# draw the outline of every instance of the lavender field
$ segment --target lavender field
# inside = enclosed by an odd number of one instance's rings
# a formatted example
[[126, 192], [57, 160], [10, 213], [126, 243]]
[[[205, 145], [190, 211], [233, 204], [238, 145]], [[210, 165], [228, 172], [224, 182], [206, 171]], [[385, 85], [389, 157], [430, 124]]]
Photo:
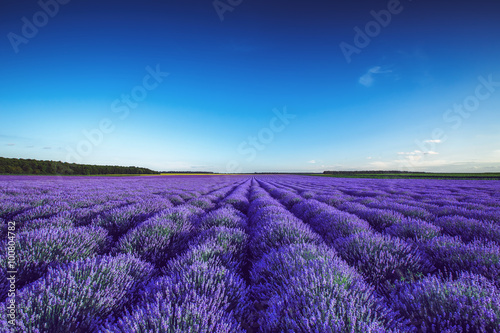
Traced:
[[286, 175], [264, 176], [215, 176], [104, 177], [44, 177], [0, 176], [1, 263], [0, 282], [0, 332], [326, 332], [500, 332], [500, 183], [496, 181], [462, 180], [387, 180], [330, 178]]

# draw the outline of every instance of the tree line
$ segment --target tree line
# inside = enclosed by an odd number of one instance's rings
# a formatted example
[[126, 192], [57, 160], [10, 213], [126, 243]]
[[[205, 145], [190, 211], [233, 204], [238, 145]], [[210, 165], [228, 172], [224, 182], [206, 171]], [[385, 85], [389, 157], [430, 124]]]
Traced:
[[[390, 171], [381, 171], [370, 170], [366, 171], [324, 171], [323, 174], [344, 174], [348, 175], [350, 174], [354, 175], [359, 174], [406, 174], [411, 173], [413, 172], [405, 171], [398, 171], [394, 170]], [[417, 172], [420, 173], [427, 173], [425, 172]]]
[[0, 157], [0, 174], [31, 175], [97, 175], [120, 174], [159, 174], [159, 172], [144, 168], [132, 166], [124, 167], [125, 166], [91, 165], [79, 164], [56, 161], [45, 161], [30, 159], [26, 159], [6, 158]]

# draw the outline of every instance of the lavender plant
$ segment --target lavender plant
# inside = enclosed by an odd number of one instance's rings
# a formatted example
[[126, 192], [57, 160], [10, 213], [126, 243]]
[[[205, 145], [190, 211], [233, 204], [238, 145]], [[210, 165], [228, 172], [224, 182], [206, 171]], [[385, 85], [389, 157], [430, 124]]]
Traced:
[[360, 232], [352, 235], [346, 238], [341, 238], [336, 241], [334, 245], [342, 258], [355, 267], [370, 281], [376, 286], [379, 286], [386, 281], [391, 282], [398, 280], [415, 279], [431, 270], [431, 266], [424, 254], [420, 252], [417, 248], [400, 239], [385, 235], [369, 232]]
[[500, 332], [500, 290], [483, 276], [471, 273], [465, 272], [459, 275], [456, 280], [450, 279], [443, 279], [437, 276], [429, 276], [417, 282], [411, 283], [397, 283], [397, 287], [393, 292], [391, 299], [392, 307], [409, 320], [413, 326], [421, 332]]
[[[90, 332], [95, 330], [109, 315], [120, 312], [125, 304], [131, 301], [135, 292], [150, 276], [153, 270], [152, 266], [132, 256], [122, 255], [115, 257], [96, 257], [74, 262], [67, 265], [49, 269], [48, 273], [41, 279], [21, 290], [16, 299], [17, 308], [16, 329], [20, 332], [48, 332], [59, 333], [75, 331], [80, 332]], [[12, 328], [2, 316], [0, 323], [2, 331], [7, 332]], [[1, 313], [6, 313], [6, 303], [1, 303], [0, 308]]]

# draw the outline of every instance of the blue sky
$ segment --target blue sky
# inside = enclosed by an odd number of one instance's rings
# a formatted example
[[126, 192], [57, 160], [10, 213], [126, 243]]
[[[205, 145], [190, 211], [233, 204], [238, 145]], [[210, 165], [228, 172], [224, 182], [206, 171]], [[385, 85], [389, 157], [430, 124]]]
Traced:
[[135, 165], [160, 170], [207, 170], [219, 172], [361, 170], [391, 169], [437, 171], [500, 171], [500, 45], [498, 41], [500, 5], [495, 1], [349, 1], [249, 1], [216, 2], [208, 1], [97, 1], [59, 0], [24, 1], [4, 0], [0, 12], [0, 78], [0, 156], [96, 164]]

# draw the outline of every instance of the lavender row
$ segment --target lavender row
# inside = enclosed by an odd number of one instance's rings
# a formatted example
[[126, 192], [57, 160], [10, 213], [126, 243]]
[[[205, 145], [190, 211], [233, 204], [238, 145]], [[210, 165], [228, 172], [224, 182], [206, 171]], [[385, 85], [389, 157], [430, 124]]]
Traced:
[[[500, 259], [498, 243], [500, 239], [499, 226], [494, 223], [465, 218], [461, 216], [446, 216], [435, 219], [433, 224], [414, 218], [408, 218], [397, 212], [389, 210], [373, 209], [352, 201], [347, 201], [337, 205], [339, 209], [350, 212], [367, 221], [377, 230], [393, 236], [416, 241], [421, 253], [431, 261], [424, 264], [429, 267], [429, 262], [441, 273], [451, 272], [456, 275], [461, 271], [480, 273], [498, 284], [499, 280], [498, 268]], [[453, 236], [457, 236], [461, 238], [440, 237], [434, 240], [432, 238], [440, 236], [442, 233]], [[328, 221], [326, 217], [319, 218]]]
[[[395, 211], [370, 208], [355, 202], [347, 201], [336, 205], [340, 209], [356, 215], [349, 215], [323, 205], [314, 200], [305, 200], [293, 206], [292, 211], [309, 223], [338, 249], [348, 262], [356, 265], [365, 276], [376, 285], [401, 279], [414, 279], [435, 271], [443, 273], [451, 272], [455, 275], [463, 271], [467, 271], [482, 274], [497, 284], [499, 280], [499, 248], [496, 244], [487, 242], [498, 240], [498, 228], [497, 224], [467, 219], [459, 216], [438, 218], [433, 224], [414, 218], [408, 218]], [[279, 197], [286, 204], [294, 194], [287, 195], [284, 190], [280, 190], [264, 184], [270, 192]], [[442, 227], [451, 235], [459, 235], [466, 241], [477, 240], [469, 244], [465, 244], [458, 239], [443, 237], [433, 240], [431, 239], [441, 235]], [[381, 236], [370, 231], [364, 221], [368, 221], [373, 228], [379, 231], [386, 231], [387, 236]], [[416, 246], [391, 236], [417, 240]], [[361, 235], [353, 235], [361, 231]]]
[[[245, 215], [227, 204], [199, 218], [195, 226], [199, 233], [190, 243], [188, 251], [169, 261], [161, 270], [164, 275], [151, 281], [142, 292], [139, 303], [119, 317], [111, 317], [99, 332], [144, 332], [148, 331], [160, 332], [164, 331], [201, 332], [244, 332], [242, 328], [244, 310], [247, 305], [247, 290], [246, 283], [239, 274], [245, 261], [246, 249], [248, 237], [244, 230], [247, 224]], [[245, 193], [245, 186], [240, 186], [241, 193]]]
[[[334, 235], [326, 238], [332, 240], [332, 244], [346, 261], [354, 265], [366, 276], [376, 283], [394, 282], [391, 287], [383, 290], [388, 294], [388, 299], [397, 300], [390, 305], [410, 321], [415, 331], [425, 331], [440, 332], [445, 330], [482, 331], [498, 331], [500, 327], [500, 310], [497, 298], [499, 286], [492, 283], [498, 282], [499, 249], [495, 244], [477, 240], [465, 245], [459, 238], [439, 235], [442, 228], [418, 219], [403, 218], [387, 228], [388, 233], [400, 233], [405, 229], [427, 234], [427, 238], [418, 236], [414, 237], [415, 243], [405, 244], [396, 239], [377, 234], [372, 231], [359, 230], [357, 217], [351, 216], [352, 229], [343, 227], [350, 218], [333, 208], [313, 200], [303, 200], [295, 205], [291, 210], [327, 235]], [[365, 208], [351, 204], [351, 211], [363, 216], [375, 224]], [[462, 226], [485, 233], [484, 229], [479, 228], [478, 221], [466, 220], [462, 220]], [[425, 272], [439, 272], [439, 275], [422, 277]], [[398, 263], [410, 258], [413, 262], [406, 262], [398, 267]], [[400, 257], [405, 249], [414, 252]], [[344, 208], [349, 209], [349, 203], [343, 202]], [[398, 273], [393, 278], [386, 273]], [[449, 219], [447, 224], [450, 229], [453, 225]], [[403, 271], [410, 273], [413, 269], [417, 268], [410, 276]], [[349, 236], [345, 236], [349, 232], [353, 233]], [[445, 279], [446, 274], [451, 276]], [[333, 231], [336, 227], [341, 229]], [[419, 256], [420, 260], [414, 261]]]
[[[123, 307], [132, 302], [137, 291], [151, 276], [153, 272], [153, 266], [135, 257], [128, 255], [121, 255], [116, 257], [106, 256], [100, 256], [84, 259], [55, 267], [49, 267], [48, 272], [40, 279], [19, 291], [16, 298], [16, 313], [15, 326], [17, 331], [30, 333], [43, 332], [60, 333], [73, 331], [78, 332], [93, 332], [100, 326], [109, 315], [120, 312]], [[3, 332], [12, 332], [12, 325], [7, 322], [7, 316], [3, 316], [0, 320], [0, 327]], [[0, 311], [5, 315], [9, 301], [0, 304]]]
[[[118, 314], [126, 304], [132, 304], [133, 295], [137, 292], [137, 287], [131, 290], [127, 300], [122, 303], [117, 303], [112, 310], [107, 312], [93, 305], [95, 312], [83, 319], [78, 316], [71, 318], [70, 313], [63, 312], [60, 319], [52, 318], [54, 322], [49, 321], [46, 316], [31, 318], [37, 307], [47, 307], [47, 316], [55, 316], [51, 312], [57, 313], [60, 309], [59, 305], [50, 303], [50, 299], [59, 299], [59, 303], [71, 302], [82, 303], [90, 302], [90, 298], [96, 298], [101, 302], [107, 302], [102, 296], [99, 288], [87, 293], [77, 293], [73, 295], [60, 295], [53, 290], [62, 287], [53, 281], [73, 264], [78, 266], [79, 261], [73, 261], [66, 267], [64, 263], [80, 258], [88, 257], [109, 247], [110, 241], [107, 230], [99, 227], [91, 227], [73, 228], [69, 219], [69, 225], [65, 228], [46, 228], [35, 229], [30, 233], [21, 233], [19, 247], [22, 251], [19, 257], [20, 277], [27, 275], [31, 276], [32, 280], [38, 278], [49, 265], [48, 272], [42, 278], [31, 285], [21, 289], [21, 300], [23, 295], [31, 298], [33, 292], [40, 290], [48, 292], [43, 298], [34, 300], [25, 304], [21, 302], [22, 315], [18, 319], [17, 327], [27, 332], [43, 331], [50, 332], [67, 331], [75, 329], [79, 331], [96, 331], [106, 317]], [[167, 209], [131, 229], [114, 247], [113, 252], [131, 254], [150, 262], [158, 267], [169, 257], [183, 251], [185, 243], [193, 229], [194, 216], [204, 212], [199, 208], [189, 205], [187, 206]], [[134, 217], [138, 214], [115, 214], [120, 216], [125, 216], [122, 221], [130, 220], [130, 216]], [[154, 212], [158, 206], [154, 204], [142, 206]], [[80, 311], [86, 312], [86, 308], [74, 307], [74, 315]], [[101, 282], [103, 272], [98, 272], [94, 278]], [[148, 281], [151, 271], [140, 283]], [[102, 239], [93, 242], [98, 235]], [[87, 237], [90, 241], [85, 241], [83, 237]], [[34, 284], [40, 287], [34, 289]], [[97, 231], [92, 234], [91, 229]], [[35, 257], [28, 257], [34, 253]], [[117, 258], [124, 255], [119, 254]]]
[[249, 212], [251, 229], [251, 257], [253, 262], [250, 276], [253, 305], [249, 321], [254, 323], [258, 332], [327, 332], [346, 331], [387, 332], [396, 331], [402, 324], [391, 310], [385, 305], [381, 299], [375, 296], [373, 287], [367, 285], [359, 274], [338, 257], [335, 251], [325, 246], [320, 236], [283, 207], [279, 202], [271, 198], [265, 190], [255, 185], [252, 189]]
[[[431, 332], [454, 331], [500, 332], [499, 282], [500, 278], [500, 241], [499, 236], [500, 186], [494, 181], [460, 181], [340, 179], [298, 176], [262, 176], [257, 180], [242, 176], [204, 176], [200, 177], [148, 177], [112, 178], [0, 177], [0, 261], [4, 267], [7, 260], [7, 222], [16, 221], [18, 332], [75, 332], [178, 331], [265, 332], [394, 331]], [[0, 270], [0, 296], [4, 298], [7, 290], [6, 271]], [[4, 314], [10, 301], [8, 297], [0, 306]], [[0, 331], [12, 329], [3, 320]]]

